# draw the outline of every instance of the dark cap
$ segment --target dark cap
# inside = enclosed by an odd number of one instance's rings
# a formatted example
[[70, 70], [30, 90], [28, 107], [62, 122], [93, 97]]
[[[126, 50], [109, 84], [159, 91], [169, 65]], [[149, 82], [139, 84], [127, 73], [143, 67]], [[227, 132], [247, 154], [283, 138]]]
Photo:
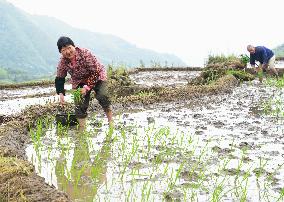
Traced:
[[71, 45], [75, 47], [74, 43], [70, 38], [65, 36], [61, 36], [58, 40], [57, 43], [58, 49], [61, 54], [61, 49], [66, 46]]

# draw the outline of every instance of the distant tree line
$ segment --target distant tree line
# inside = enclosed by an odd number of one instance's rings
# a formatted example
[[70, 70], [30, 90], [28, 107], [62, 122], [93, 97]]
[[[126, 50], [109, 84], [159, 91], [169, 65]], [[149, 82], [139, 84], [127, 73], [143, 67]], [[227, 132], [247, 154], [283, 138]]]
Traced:
[[[39, 76], [36, 76], [19, 69], [10, 69], [3, 67], [0, 66], [0, 83], [17, 83], [27, 81], [36, 80], [40, 79]], [[46, 76], [44, 77], [48, 79], [51, 76]]]

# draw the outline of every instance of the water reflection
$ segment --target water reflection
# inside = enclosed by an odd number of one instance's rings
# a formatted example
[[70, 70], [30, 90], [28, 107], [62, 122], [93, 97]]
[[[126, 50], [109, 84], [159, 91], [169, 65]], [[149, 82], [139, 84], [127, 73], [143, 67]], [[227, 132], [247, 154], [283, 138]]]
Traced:
[[69, 156], [66, 149], [62, 146], [60, 157], [56, 162], [55, 171], [57, 179], [57, 184], [59, 189], [65, 191], [71, 199], [75, 200], [78, 199], [85, 201], [93, 201], [101, 184], [106, 183], [107, 160], [110, 156], [111, 145], [110, 140], [111, 140], [112, 132], [107, 133], [103, 144], [101, 148], [97, 153], [94, 158], [90, 158], [90, 147], [91, 142], [87, 140], [90, 138], [88, 132], [84, 132], [77, 132], [74, 143], [75, 145], [74, 150], [73, 157], [70, 170], [68, 167], [68, 162], [67, 160]]
[[[229, 195], [222, 195], [222, 201], [241, 201], [241, 193], [249, 201], [261, 201], [267, 197], [267, 201], [278, 201], [273, 199], [281, 198], [284, 175], [282, 163], [284, 154], [283, 145], [283, 122], [279, 122], [270, 117], [259, 114], [257, 110], [252, 111], [252, 106], [258, 106], [261, 100], [266, 100], [273, 95], [273, 88], [257, 84], [253, 83], [244, 83], [234, 89], [234, 93], [201, 98], [197, 101], [207, 104], [195, 106], [193, 109], [185, 107], [185, 103], [159, 103], [152, 105], [152, 109], [139, 112], [121, 115], [122, 119], [117, 126], [113, 143], [105, 133], [104, 123], [102, 128], [92, 123], [87, 125], [98, 130], [82, 134], [76, 134], [73, 129], [66, 132], [61, 130], [53, 133], [45, 134], [46, 138], [39, 141], [44, 148], [39, 152], [42, 156], [38, 162], [32, 162], [36, 166], [41, 164], [42, 170], [49, 173], [54, 170], [53, 179], [50, 175], [39, 174], [60, 189], [67, 192], [73, 200], [90, 201], [94, 200], [125, 201], [144, 200], [163, 201], [167, 199], [189, 201], [189, 196], [194, 199], [190, 201], [210, 201], [221, 188]], [[50, 156], [54, 158], [54, 165], [46, 166], [47, 147], [52, 149]], [[207, 101], [212, 98], [214, 102]], [[149, 125], [150, 120], [153, 125]], [[132, 125], [137, 120], [137, 124]]]

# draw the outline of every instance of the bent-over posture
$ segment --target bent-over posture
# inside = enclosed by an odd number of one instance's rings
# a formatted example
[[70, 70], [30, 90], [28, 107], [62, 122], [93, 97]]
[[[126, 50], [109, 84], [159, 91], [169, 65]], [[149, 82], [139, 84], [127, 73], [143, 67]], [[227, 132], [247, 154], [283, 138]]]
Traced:
[[[263, 46], [257, 46], [255, 47], [251, 45], [249, 45], [247, 46], [247, 50], [250, 54], [250, 63], [253, 68], [255, 68], [255, 61], [257, 61], [260, 63], [258, 67], [256, 69], [257, 73], [262, 73], [263, 70], [267, 70], [269, 68], [274, 74], [278, 79], [278, 73], [276, 69], [275, 68], [275, 56], [272, 50], [269, 49]], [[259, 79], [261, 83], [262, 81], [262, 75], [260, 75]]]
[[87, 116], [87, 111], [89, 104], [91, 91], [94, 90], [96, 99], [97, 99], [104, 110], [108, 119], [109, 125], [112, 121], [112, 110], [111, 103], [110, 99], [108, 95], [106, 83], [107, 77], [105, 68], [89, 50], [75, 46], [73, 41], [69, 37], [63, 36], [58, 39], [57, 45], [60, 53], [62, 57], [61, 56], [57, 69], [57, 75], [55, 80], [56, 92], [60, 96], [60, 100], [61, 104], [64, 104], [64, 98], [65, 92], [64, 88], [65, 78], [69, 72], [71, 79], [72, 89], [76, 89], [81, 88], [82, 100], [75, 102], [75, 111], [80, 127], [85, 127], [85, 120]]

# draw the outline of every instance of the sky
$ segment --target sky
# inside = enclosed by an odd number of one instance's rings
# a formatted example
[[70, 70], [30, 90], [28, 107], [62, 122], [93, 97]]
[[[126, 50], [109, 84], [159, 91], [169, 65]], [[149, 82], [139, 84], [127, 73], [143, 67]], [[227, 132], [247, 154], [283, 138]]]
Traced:
[[45, 15], [57, 18], [75, 27], [81, 28], [96, 32], [111, 34], [119, 37], [139, 47], [154, 50], [158, 52], [174, 54], [179, 57], [190, 66], [203, 66], [208, 55], [233, 54], [237, 55], [247, 53], [246, 48], [247, 44], [258, 45], [263, 45], [269, 48], [273, 48], [284, 43], [283, 12], [284, 4], [284, 0], [170, 0], [72, 0], [7, 0], [30, 14]]

